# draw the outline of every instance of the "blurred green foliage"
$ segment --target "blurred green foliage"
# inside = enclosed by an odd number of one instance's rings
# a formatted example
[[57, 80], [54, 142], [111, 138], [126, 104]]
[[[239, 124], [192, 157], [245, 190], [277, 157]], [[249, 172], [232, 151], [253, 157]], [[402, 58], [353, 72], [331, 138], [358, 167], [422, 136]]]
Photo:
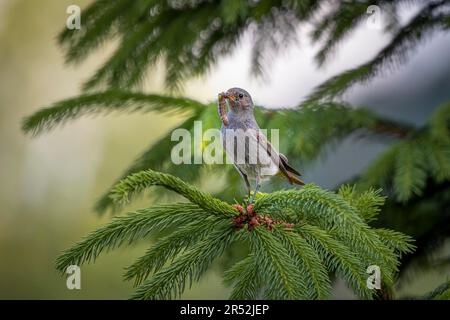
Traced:
[[[384, 25], [386, 32], [391, 35], [391, 41], [372, 59], [354, 69], [345, 71], [320, 85], [294, 110], [273, 111], [260, 109], [258, 117], [262, 127], [288, 127], [289, 143], [280, 148], [305, 168], [310, 162], [323, 154], [324, 147], [335, 145], [350, 135], [362, 133], [365, 138], [391, 138], [394, 144], [375, 161], [361, 177], [355, 177], [362, 185], [383, 187], [389, 200], [376, 225], [382, 227], [388, 226], [414, 236], [418, 241], [417, 254], [404, 257], [404, 266], [416, 264], [436, 271], [435, 260], [428, 258], [440, 248], [449, 235], [449, 174], [448, 159], [449, 127], [448, 104], [441, 105], [424, 128], [411, 126], [375, 115], [364, 109], [355, 109], [338, 99], [354, 84], [367, 82], [374, 77], [405, 62], [413, 49], [438, 32], [449, 32], [448, 1], [429, 1], [405, 24], [401, 24], [398, 17], [402, 5], [410, 1], [345, 1], [329, 6], [327, 1], [250, 1], [231, 4], [227, 1], [191, 1], [119, 0], [115, 1], [95, 1], [84, 13], [85, 28], [79, 33], [61, 32], [58, 40], [65, 50], [67, 62], [83, 62], [101, 45], [115, 41], [117, 45], [104, 65], [95, 67], [97, 72], [85, 82], [84, 89], [126, 90], [125, 95], [149, 98], [134, 90], [140, 87], [148, 69], [163, 60], [167, 87], [181, 90], [184, 80], [206, 72], [223, 56], [229, 55], [239, 42], [244, 30], [253, 30], [252, 63], [254, 75], [261, 74], [270, 56], [295, 40], [294, 26], [306, 21], [313, 23], [312, 39], [319, 43], [317, 61], [320, 66], [326, 63], [338, 45], [364, 23], [368, 4], [377, 4], [390, 14]], [[1, 104], [9, 107], [2, 109], [2, 145], [7, 165], [3, 166], [2, 178], [13, 183], [1, 191], [2, 210], [9, 211], [7, 222], [0, 225], [7, 230], [3, 233], [6, 257], [1, 261], [14, 261], [16, 243], [24, 240], [28, 229], [35, 239], [39, 234], [32, 226], [42, 224], [49, 229], [53, 220], [68, 223], [60, 215], [61, 211], [75, 215], [88, 209], [94, 194], [111, 183], [111, 176], [131, 160], [140, 145], [155, 142], [126, 170], [126, 174], [150, 167], [156, 167], [199, 184], [204, 182], [205, 173], [224, 176], [227, 185], [234, 186], [221, 191], [222, 185], [215, 188], [224, 198], [233, 199], [240, 188], [238, 175], [231, 170], [223, 174], [206, 167], [196, 167], [194, 171], [168, 164], [166, 150], [170, 147], [167, 142], [168, 136], [151, 137], [146, 128], [148, 121], [159, 123], [155, 115], [132, 117], [125, 131], [122, 118], [107, 121], [110, 133], [103, 156], [98, 162], [99, 171], [95, 185], [91, 184], [82, 201], [74, 201], [76, 180], [61, 181], [52, 189], [45, 189], [44, 205], [38, 206], [26, 200], [42, 188], [22, 177], [32, 171], [25, 171], [17, 159], [27, 159], [28, 166], [46, 163], [47, 159], [37, 162], [25, 153], [26, 143], [14, 126], [30, 105], [48, 105], [52, 101], [76, 94], [73, 78], [61, 85], [52, 73], [36, 82], [30, 81], [40, 64], [52, 57], [60, 58], [49, 42], [64, 20], [60, 14], [69, 3], [55, 5], [50, 1], [38, 4], [21, 1], [14, 4], [3, 31], [1, 45], [9, 49], [1, 52], [2, 69], [13, 76], [1, 76]], [[76, 98], [57, 103], [54, 108], [37, 114], [26, 122], [25, 129], [33, 132], [66, 119], [60, 109], [75, 110], [68, 118], [76, 117], [89, 107], [98, 108], [99, 104]], [[31, 283], [39, 277], [22, 277], [24, 273], [15, 271], [39, 251], [30, 249], [28, 240], [23, 242], [27, 253], [10, 266], [1, 265], [11, 277], [1, 277], [8, 281], [4, 296], [20, 296], [27, 282]], [[194, 119], [204, 119], [209, 126], [216, 126], [213, 108], [193, 108], [200, 104], [190, 100], [191, 111], [189, 120], [177, 118], [188, 128]], [[36, 13], [44, 5], [51, 9], [53, 19], [42, 20]], [[124, 96], [115, 96], [108, 101], [107, 107], [122, 106]], [[24, 218], [17, 213], [50, 212], [52, 219], [38, 218], [31, 213]], [[20, 36], [35, 34], [40, 29], [46, 41], [42, 42], [36, 37], [28, 37], [30, 41], [22, 41]], [[111, 206], [105, 196], [97, 204], [97, 210], [103, 212]], [[48, 271], [56, 252], [52, 251], [42, 257]], [[144, 103], [152, 105], [156, 99], [171, 104], [167, 96], [155, 96]], [[68, 237], [56, 244], [59, 251], [76, 237]], [[31, 226], [24, 229], [16, 227], [17, 234], [10, 232], [10, 226], [18, 226], [25, 221]], [[123, 104], [125, 111], [145, 111], [130, 104]], [[46, 275], [53, 283], [63, 287], [62, 279]], [[92, 138], [81, 135], [84, 145], [93, 143]], [[80, 225], [79, 236], [88, 229], [85, 221]], [[175, 125], [175, 121], [161, 126], [161, 132]], [[55, 95], [42, 95], [50, 86]], [[41, 285], [36, 285], [36, 295], [42, 294]], [[23, 282], [13, 294], [17, 279]], [[79, 79], [84, 78], [84, 71], [80, 68]], [[48, 21], [59, 21], [49, 28]], [[40, 241], [44, 252], [49, 248]], [[280, 184], [274, 183], [270, 188], [279, 188]], [[70, 192], [62, 192], [69, 184]], [[24, 21], [18, 28], [15, 21]], [[444, 258], [441, 265], [449, 266]], [[317, 12], [323, 13], [317, 20]]]

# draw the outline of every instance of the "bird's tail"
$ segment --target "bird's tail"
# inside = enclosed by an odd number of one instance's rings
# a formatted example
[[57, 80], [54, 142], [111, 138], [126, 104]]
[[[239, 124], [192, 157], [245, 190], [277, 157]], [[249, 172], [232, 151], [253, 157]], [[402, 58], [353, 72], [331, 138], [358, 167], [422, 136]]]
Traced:
[[291, 172], [288, 169], [286, 172], [286, 178], [289, 180], [290, 184], [304, 185], [305, 184], [296, 174]]
[[282, 167], [281, 173], [289, 180], [290, 184], [304, 185], [305, 183], [298, 177], [302, 175], [294, 168], [290, 165], [289, 164], [287, 159], [284, 155], [280, 153], [280, 170]]

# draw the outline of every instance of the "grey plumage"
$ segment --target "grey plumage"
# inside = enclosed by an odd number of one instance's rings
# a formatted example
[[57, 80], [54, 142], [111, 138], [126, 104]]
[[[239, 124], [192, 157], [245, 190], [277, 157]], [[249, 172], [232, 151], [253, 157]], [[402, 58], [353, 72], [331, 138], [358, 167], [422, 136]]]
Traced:
[[[291, 184], [295, 183], [301, 185], [305, 184], [297, 177], [301, 174], [288, 164], [287, 158], [276, 150], [270, 143], [260, 129], [254, 117], [253, 109], [254, 109], [253, 101], [249, 93], [243, 89], [239, 88], [231, 88], [225, 93], [219, 94], [219, 114], [222, 120], [222, 125], [221, 130], [224, 149], [232, 160], [236, 168], [243, 179], [250, 195], [250, 180], [255, 180], [256, 186], [252, 197], [250, 203], [254, 202], [254, 198], [260, 187], [262, 179], [280, 173], [288, 179]], [[226, 101], [228, 101], [230, 109], [226, 112]]]

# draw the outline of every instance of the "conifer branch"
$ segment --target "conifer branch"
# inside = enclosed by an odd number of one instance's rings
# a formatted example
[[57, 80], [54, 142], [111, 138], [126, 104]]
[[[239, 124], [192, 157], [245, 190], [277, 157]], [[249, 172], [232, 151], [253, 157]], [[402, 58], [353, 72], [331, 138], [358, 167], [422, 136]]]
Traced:
[[124, 276], [125, 280], [130, 280], [134, 278], [134, 285], [140, 285], [151, 273], [158, 272], [166, 263], [171, 261], [184, 250], [188, 249], [203, 239], [208, 235], [213, 232], [224, 218], [209, 216], [201, 220], [196, 221], [182, 226], [175, 231], [161, 239], [131, 266], [127, 268], [127, 271]]
[[291, 256], [295, 256], [295, 264], [297, 265], [303, 276], [303, 280], [307, 285], [308, 299], [326, 299], [330, 297], [331, 288], [330, 279], [318, 253], [314, 249], [308, 242], [297, 233], [290, 231], [280, 231], [279, 228], [275, 228], [274, 231], [275, 235], [281, 240], [287, 249], [291, 252]]
[[[388, 247], [383, 244], [377, 236], [365, 223], [357, 212], [355, 208], [352, 207], [342, 198], [333, 193], [322, 190], [313, 185], [307, 185], [300, 190], [296, 190], [278, 191], [263, 197], [255, 204], [255, 211], [263, 213], [290, 207], [296, 209], [299, 219], [303, 218], [325, 229], [335, 232], [337, 237], [346, 244], [353, 250], [359, 253], [367, 264], [378, 264], [385, 272], [385, 280], [387, 284], [392, 283], [393, 279], [393, 275], [397, 268], [395, 255]], [[336, 227], [341, 231], [336, 233]], [[316, 216], [320, 213], [321, 217]]]
[[423, 298], [425, 300], [449, 300], [450, 298], [450, 281], [446, 281], [430, 292], [426, 294]]
[[178, 178], [171, 175], [157, 172], [151, 170], [148, 170], [133, 174], [122, 180], [115, 186], [111, 192], [111, 196], [116, 203], [128, 202], [134, 196], [142, 192], [143, 190], [152, 186], [162, 186], [168, 189], [176, 192], [192, 202], [198, 205], [205, 210], [214, 214], [232, 216], [236, 214], [236, 210], [232, 206], [197, 189]]
[[251, 249], [259, 263], [259, 269], [263, 280], [267, 285], [266, 294], [269, 299], [308, 299], [308, 289], [304, 281], [304, 276], [299, 269], [295, 262], [292, 258], [290, 252], [284, 247], [282, 243], [273, 233], [262, 227], [256, 229], [251, 234], [250, 241], [251, 245]]
[[50, 107], [42, 109], [30, 116], [24, 119], [22, 128], [25, 132], [37, 135], [45, 131], [49, 131], [58, 125], [85, 115], [92, 115], [102, 113], [108, 113], [113, 111], [124, 112], [148, 112], [152, 111], [163, 112], [195, 112], [206, 107], [204, 104], [187, 98], [175, 98], [173, 97], [116, 90], [109, 90], [103, 92], [92, 94], [86, 94], [73, 98], [61, 101]]
[[359, 185], [363, 188], [368, 188], [372, 186], [377, 186], [393, 193], [398, 201], [405, 202], [422, 195], [427, 183], [430, 178], [437, 183], [442, 183], [450, 180], [450, 138], [449, 134], [450, 122], [449, 104], [445, 103], [434, 111], [427, 125], [411, 134], [409, 138], [402, 141], [398, 141], [381, 154], [376, 160], [372, 162], [360, 179]]
[[444, 143], [446, 142], [450, 143], [450, 102], [447, 102], [436, 109], [431, 116], [429, 122], [431, 136], [436, 140]]
[[70, 62], [77, 63], [86, 58], [87, 55], [109, 39], [114, 38], [117, 20], [130, 6], [133, 1], [127, 0], [118, 0], [114, 1], [102, 0], [98, 0], [93, 2], [90, 6], [83, 10], [83, 28], [74, 32], [66, 27], [59, 35], [58, 40], [59, 44], [67, 49], [66, 56], [66, 62]]
[[429, 175], [432, 176], [437, 183], [442, 183], [450, 180], [450, 140], [447, 142], [435, 141], [434, 139], [430, 139], [422, 146], [424, 147], [423, 152], [427, 156], [428, 172]]
[[391, 285], [397, 267], [399, 255], [413, 251], [410, 237], [387, 230], [372, 230], [364, 220], [365, 215], [375, 219], [376, 207], [382, 204], [382, 198], [374, 190], [359, 194], [352, 187], [344, 188], [337, 194], [309, 185], [299, 190], [287, 190], [257, 196], [253, 213], [240, 211], [228, 204], [203, 192], [171, 175], [148, 170], [130, 176], [118, 183], [112, 194], [117, 201], [130, 199], [131, 195], [153, 185], [159, 185], [178, 193], [192, 202], [157, 206], [114, 218], [112, 222], [94, 232], [61, 255], [57, 261], [57, 269], [62, 272], [70, 265], [93, 261], [101, 253], [124, 244], [131, 244], [140, 239], [168, 230], [168, 235], [158, 238], [155, 244], [126, 271], [125, 278], [139, 285], [133, 298], [138, 299], [165, 299], [180, 297], [186, 286], [198, 281], [212, 263], [236, 240], [249, 245], [250, 251], [246, 257], [224, 273], [226, 282], [234, 286], [231, 299], [253, 299], [259, 297], [270, 299], [327, 299], [331, 290], [329, 272], [338, 272], [360, 297], [372, 298], [374, 293], [364, 287], [365, 268], [369, 265], [379, 265], [383, 272], [383, 282]]
[[[303, 103], [305, 105], [322, 100], [329, 100], [340, 96], [349, 88], [357, 83], [364, 83], [381, 73], [386, 67], [391, 68], [406, 61], [407, 54], [421, 42], [427, 34], [448, 28], [446, 21], [449, 15], [438, 11], [440, 8], [446, 4], [445, 1], [432, 1], [426, 5], [404, 26], [398, 31], [389, 44], [382, 49], [372, 60], [357, 67], [346, 71], [331, 78], [317, 87]], [[319, 61], [322, 61], [328, 50], [319, 55]]]
[[356, 186], [342, 185], [339, 189], [338, 193], [352, 206], [356, 208], [365, 222], [369, 222], [375, 220], [381, 210], [381, 207], [385, 204], [386, 197], [381, 195], [382, 191], [381, 189], [375, 190], [372, 188], [359, 193], [355, 187]]
[[[306, 162], [315, 159], [325, 145], [338, 141], [354, 131], [363, 129], [369, 132], [379, 132], [380, 123], [384, 123], [382, 133], [398, 132], [398, 136], [403, 138], [405, 133], [413, 130], [398, 123], [391, 123], [374, 115], [366, 110], [353, 108], [349, 106], [335, 103], [325, 103], [312, 107], [298, 109], [285, 109], [276, 113], [272, 110], [257, 108], [257, 116], [261, 121], [265, 121], [268, 128], [278, 128], [288, 122], [292, 122], [292, 128], [301, 128], [301, 130], [294, 130], [287, 132], [288, 136], [295, 137], [294, 142], [287, 147], [288, 154], [299, 158]], [[184, 112], [188, 111], [193, 115], [179, 126], [192, 131], [195, 119], [201, 121], [204, 129], [219, 127], [215, 108], [211, 105], [207, 106], [190, 99], [141, 94], [127, 91], [111, 90], [100, 93], [84, 95], [56, 103], [53, 107], [44, 109], [24, 120], [24, 131], [39, 134], [58, 125], [87, 114], [104, 112], [105, 113], [115, 110], [131, 112], [135, 111]], [[200, 166], [196, 166], [188, 170], [183, 170], [183, 166], [171, 165], [167, 157], [172, 146], [172, 142], [169, 133], [143, 153], [125, 172], [121, 178], [145, 169], [164, 170], [190, 181], [195, 181], [199, 178]], [[115, 209], [108, 192], [100, 198], [95, 207], [97, 212], [102, 213], [109, 209]], [[236, 189], [230, 188], [230, 194], [235, 193]], [[390, 130], [385, 128], [398, 128]]]
[[363, 264], [362, 260], [357, 258], [352, 250], [347, 245], [333, 237], [327, 232], [314, 225], [307, 224], [303, 224], [295, 230], [304, 237], [305, 237], [306, 241], [312, 245], [321, 257], [323, 262], [329, 271], [334, 272], [341, 276], [354, 291], [355, 293], [364, 298], [369, 299], [373, 297], [373, 292], [367, 288], [366, 281], [367, 275], [365, 271], [366, 266]]
[[392, 230], [384, 229], [375, 229], [375, 231], [383, 242], [389, 247], [394, 250], [400, 254], [406, 254], [411, 253], [415, 250], [416, 246], [412, 244], [412, 238], [401, 233]]
[[353, 1], [349, 2], [339, 2], [336, 6], [317, 26], [313, 33], [313, 40], [317, 40], [322, 37], [325, 31], [327, 34], [327, 39], [316, 55], [315, 58], [319, 66], [322, 66], [331, 55], [338, 43], [340, 42], [357, 26], [367, 17], [367, 12], [368, 4], [365, 2], [358, 2]]
[[227, 222], [220, 225], [203, 240], [194, 245], [187, 251], [181, 255], [170, 265], [158, 272], [151, 278], [138, 287], [136, 292], [133, 296], [133, 299], [169, 299], [175, 297], [179, 297], [184, 290], [187, 282], [190, 288], [192, 283], [198, 281], [202, 275], [213, 261], [220, 256], [227, 247], [232, 243], [236, 236], [235, 230], [232, 227], [231, 223]]
[[162, 205], [136, 211], [121, 217], [116, 217], [108, 224], [92, 233], [76, 244], [70, 249], [66, 251], [57, 259], [56, 266], [57, 270], [63, 273], [68, 266], [73, 264], [80, 265], [85, 262], [91, 262], [95, 260], [101, 252], [118, 247], [125, 243], [129, 244], [145, 237], [151, 233], [156, 232], [176, 226], [177, 227], [188, 223], [194, 220], [205, 219], [209, 214], [194, 204], [189, 204], [180, 204]]
[[233, 284], [233, 290], [229, 298], [232, 300], [257, 300], [261, 294], [262, 286], [260, 274], [261, 272], [253, 255], [249, 254], [247, 257], [234, 264], [230, 269], [225, 272], [224, 277], [225, 283], [229, 285]]
[[426, 158], [422, 151], [418, 148], [414, 142], [407, 143], [402, 143], [397, 153], [396, 158], [395, 172], [393, 177], [394, 189], [397, 195], [398, 201], [406, 201], [412, 197], [412, 195], [421, 195], [423, 189], [425, 185], [426, 173]]

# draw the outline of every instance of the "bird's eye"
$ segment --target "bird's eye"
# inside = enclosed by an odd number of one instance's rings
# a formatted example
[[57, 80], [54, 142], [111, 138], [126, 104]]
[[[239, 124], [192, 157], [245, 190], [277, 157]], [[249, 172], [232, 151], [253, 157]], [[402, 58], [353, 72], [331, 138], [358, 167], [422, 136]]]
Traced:
[[245, 96], [242, 94], [243, 93], [239, 94], [239, 98], [241, 99]]

